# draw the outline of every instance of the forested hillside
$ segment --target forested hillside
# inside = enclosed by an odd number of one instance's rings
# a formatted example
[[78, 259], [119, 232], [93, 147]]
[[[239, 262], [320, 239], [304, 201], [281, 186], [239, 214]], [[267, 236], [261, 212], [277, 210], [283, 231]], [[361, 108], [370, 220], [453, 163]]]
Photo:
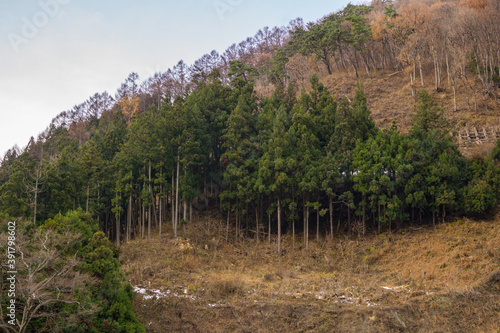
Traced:
[[[499, 70], [498, 5], [497, 1], [414, 1], [374, 1], [371, 6], [351, 5], [316, 22], [305, 24], [298, 18], [287, 27], [265, 28], [238, 45], [234, 44], [221, 55], [214, 51], [202, 57], [189, 67], [182, 61], [172, 69], [140, 82], [137, 74], [131, 73], [113, 97], [108, 93], [96, 94], [83, 103], [55, 117], [50, 126], [24, 149], [11, 149], [3, 159], [1, 169], [1, 211], [9, 216], [28, 216], [36, 223], [77, 208], [90, 212], [108, 236], [118, 244], [138, 236], [151, 236], [151, 228], [160, 229], [166, 220], [175, 231], [184, 223], [188, 223], [193, 212], [211, 206], [225, 212], [229, 224], [235, 224], [242, 234], [260, 236], [264, 231], [302, 233], [307, 243], [309, 231], [316, 231], [316, 237], [341, 231], [367, 232], [418, 221], [444, 219], [448, 213], [483, 214], [496, 206], [498, 190], [498, 170], [492, 156], [465, 160], [451, 140], [452, 123], [443, 116], [444, 108], [419, 86], [431, 69], [435, 90], [452, 88], [454, 99], [462, 93], [456, 87], [476, 91], [473, 96], [496, 100]], [[409, 87], [415, 98], [406, 100], [413, 110], [412, 122], [405, 135], [400, 134], [397, 122], [380, 130], [372, 120], [363, 88], [363, 79], [383, 70], [405, 71], [411, 80]], [[337, 72], [349, 72], [357, 86], [355, 96], [332, 95], [320, 80], [325, 74]], [[476, 98], [471, 110], [474, 114], [480, 99]], [[301, 75], [301, 66], [308, 70]]]
[[[308, 24], [297, 18], [286, 27], [265, 28], [221, 54], [213, 50], [189, 66], [181, 60], [174, 68], [141, 81], [136, 73], [131, 73], [114, 94], [97, 92], [86, 101], [56, 116], [45, 132], [33, 138], [24, 149], [12, 148], [3, 158], [0, 168], [0, 217], [29, 219], [32, 224], [56, 228], [65, 214], [84, 214], [117, 246], [136, 238], [162, 237], [166, 227], [177, 237], [185, 236], [185, 228], [200, 211], [212, 210], [226, 220], [225, 239], [233, 244], [247, 237], [261, 241], [275, 239], [277, 255], [282, 254], [281, 237], [285, 233], [308, 248], [310, 241], [342, 234], [368, 235], [420, 224], [438, 224], [453, 216], [485, 217], [494, 212], [500, 197], [500, 140], [492, 153], [465, 158], [454, 141], [454, 132], [467, 122], [488, 124], [499, 116], [498, 89], [500, 82], [500, 4], [497, 0], [416, 1], [408, 0], [390, 1], [374, 0], [371, 5], [351, 5]], [[408, 95], [382, 94], [368, 96], [363, 85], [377, 81], [381, 85], [397, 82]], [[400, 112], [391, 102], [395, 98], [409, 110], [408, 122], [399, 123], [388, 116]], [[105, 281], [105, 274], [88, 267], [81, 271]], [[373, 119], [369, 104], [377, 105], [377, 122]], [[90, 252], [95, 241], [89, 236], [85, 241]]]

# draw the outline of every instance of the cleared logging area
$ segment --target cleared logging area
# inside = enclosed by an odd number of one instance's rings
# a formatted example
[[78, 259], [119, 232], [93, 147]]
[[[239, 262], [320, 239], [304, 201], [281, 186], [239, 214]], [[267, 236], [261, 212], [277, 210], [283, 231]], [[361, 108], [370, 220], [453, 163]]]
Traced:
[[500, 226], [498, 219], [491, 221], [458, 220], [453, 223], [440, 225], [436, 227], [411, 228], [394, 233], [369, 236], [363, 239], [338, 235], [334, 240], [322, 239], [312, 243], [307, 251], [298, 242], [294, 247], [290, 236], [285, 236], [283, 256], [277, 258], [274, 243], [258, 243], [250, 238], [237, 243], [226, 243], [224, 236], [224, 221], [203, 215], [187, 227], [188, 240], [173, 239], [168, 237], [149, 241], [137, 240], [124, 245], [121, 257], [130, 282], [137, 290], [135, 309], [149, 332], [400, 332], [440, 332], [444, 331], [465, 332], [495, 332], [500, 325]]

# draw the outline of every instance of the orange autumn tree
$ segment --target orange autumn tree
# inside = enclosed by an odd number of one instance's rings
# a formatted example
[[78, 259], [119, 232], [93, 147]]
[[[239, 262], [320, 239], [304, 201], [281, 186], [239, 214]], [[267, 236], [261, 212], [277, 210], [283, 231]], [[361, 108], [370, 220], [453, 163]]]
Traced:
[[121, 109], [123, 114], [126, 118], [128, 126], [131, 122], [138, 114], [139, 112], [139, 96], [126, 95], [121, 98], [117, 103]]

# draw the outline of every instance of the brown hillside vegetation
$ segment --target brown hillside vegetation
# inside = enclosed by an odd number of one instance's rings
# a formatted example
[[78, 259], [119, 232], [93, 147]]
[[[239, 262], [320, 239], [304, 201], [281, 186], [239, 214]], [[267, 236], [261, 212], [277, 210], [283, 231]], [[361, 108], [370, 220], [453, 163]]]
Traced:
[[174, 239], [167, 233], [161, 240], [135, 240], [123, 246], [122, 261], [130, 282], [137, 290], [135, 310], [149, 332], [434, 332], [497, 332], [500, 325], [500, 226], [498, 218], [494, 221], [459, 220], [433, 228], [410, 228], [394, 233], [369, 236], [363, 239], [342, 236], [314, 243], [307, 252], [298, 240], [294, 247], [290, 234], [286, 237], [283, 257], [276, 257], [273, 243], [257, 244], [253, 239], [237, 243], [225, 242], [225, 223], [207, 215], [197, 218], [187, 229], [188, 240]]
[[[377, 125], [382, 128], [389, 127], [394, 120], [402, 132], [407, 132], [411, 124], [411, 120], [414, 114], [414, 103], [409, 82], [403, 73], [396, 73], [380, 72], [370, 78], [366, 77], [361, 78], [370, 110]], [[468, 95], [466, 89], [459, 97], [459, 111], [453, 111], [453, 97], [450, 91], [443, 89], [438, 92], [430, 85], [417, 86], [421, 89], [426, 89], [443, 108], [445, 116], [452, 121], [454, 130], [458, 130], [464, 127], [481, 127], [491, 125], [500, 127], [500, 106], [499, 101], [485, 96], [480, 100], [478, 111], [473, 110], [474, 106], [469, 104], [473, 97]], [[342, 97], [344, 93], [352, 100], [354, 97], [357, 81], [348, 73], [337, 73], [324, 78], [324, 82], [331, 92], [338, 97]]]
[[[463, 154], [470, 157], [474, 154], [484, 156], [492, 151], [496, 140], [500, 138], [500, 100], [491, 98], [485, 94], [478, 96], [478, 111], [474, 110], [473, 93], [465, 87], [459, 86], [460, 95], [458, 97], [458, 110], [454, 111], [453, 93], [448, 89], [435, 90], [431, 83], [418, 86], [418, 89], [426, 89], [444, 110], [444, 116], [450, 120], [450, 128], [454, 133], [455, 139]], [[381, 71], [373, 74], [371, 78], [361, 75], [360, 79], [367, 97], [368, 106], [375, 122], [380, 128], [390, 127], [394, 121], [402, 133], [407, 133], [411, 126], [411, 121], [414, 115], [414, 100], [409, 83], [403, 72], [390, 73]], [[339, 100], [343, 95], [353, 100], [356, 89], [357, 79], [350, 73], [336, 73], [323, 77], [323, 83]], [[459, 136], [461, 132], [469, 131], [473, 132], [476, 128], [479, 131], [493, 129], [495, 132], [490, 140], [474, 141], [467, 144], [460, 142]]]

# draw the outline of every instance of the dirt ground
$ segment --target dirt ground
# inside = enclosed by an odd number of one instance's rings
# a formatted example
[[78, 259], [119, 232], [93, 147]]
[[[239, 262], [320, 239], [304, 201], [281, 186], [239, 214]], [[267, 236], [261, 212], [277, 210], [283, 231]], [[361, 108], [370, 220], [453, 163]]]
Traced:
[[149, 332], [500, 332], [500, 218], [489, 221], [458, 220], [435, 227], [415, 227], [384, 234], [361, 237], [341, 235], [333, 238], [320, 238], [319, 243], [311, 239], [309, 249], [304, 249], [302, 237], [293, 241], [291, 235], [285, 236], [283, 255], [278, 257], [274, 240], [247, 238], [235, 243], [234, 235], [226, 242], [225, 221], [206, 213], [197, 217], [187, 229], [187, 240], [173, 238], [170, 229], [159, 238], [157, 233], [151, 240], [136, 240], [122, 246], [121, 262], [130, 282], [136, 290], [135, 310]]

